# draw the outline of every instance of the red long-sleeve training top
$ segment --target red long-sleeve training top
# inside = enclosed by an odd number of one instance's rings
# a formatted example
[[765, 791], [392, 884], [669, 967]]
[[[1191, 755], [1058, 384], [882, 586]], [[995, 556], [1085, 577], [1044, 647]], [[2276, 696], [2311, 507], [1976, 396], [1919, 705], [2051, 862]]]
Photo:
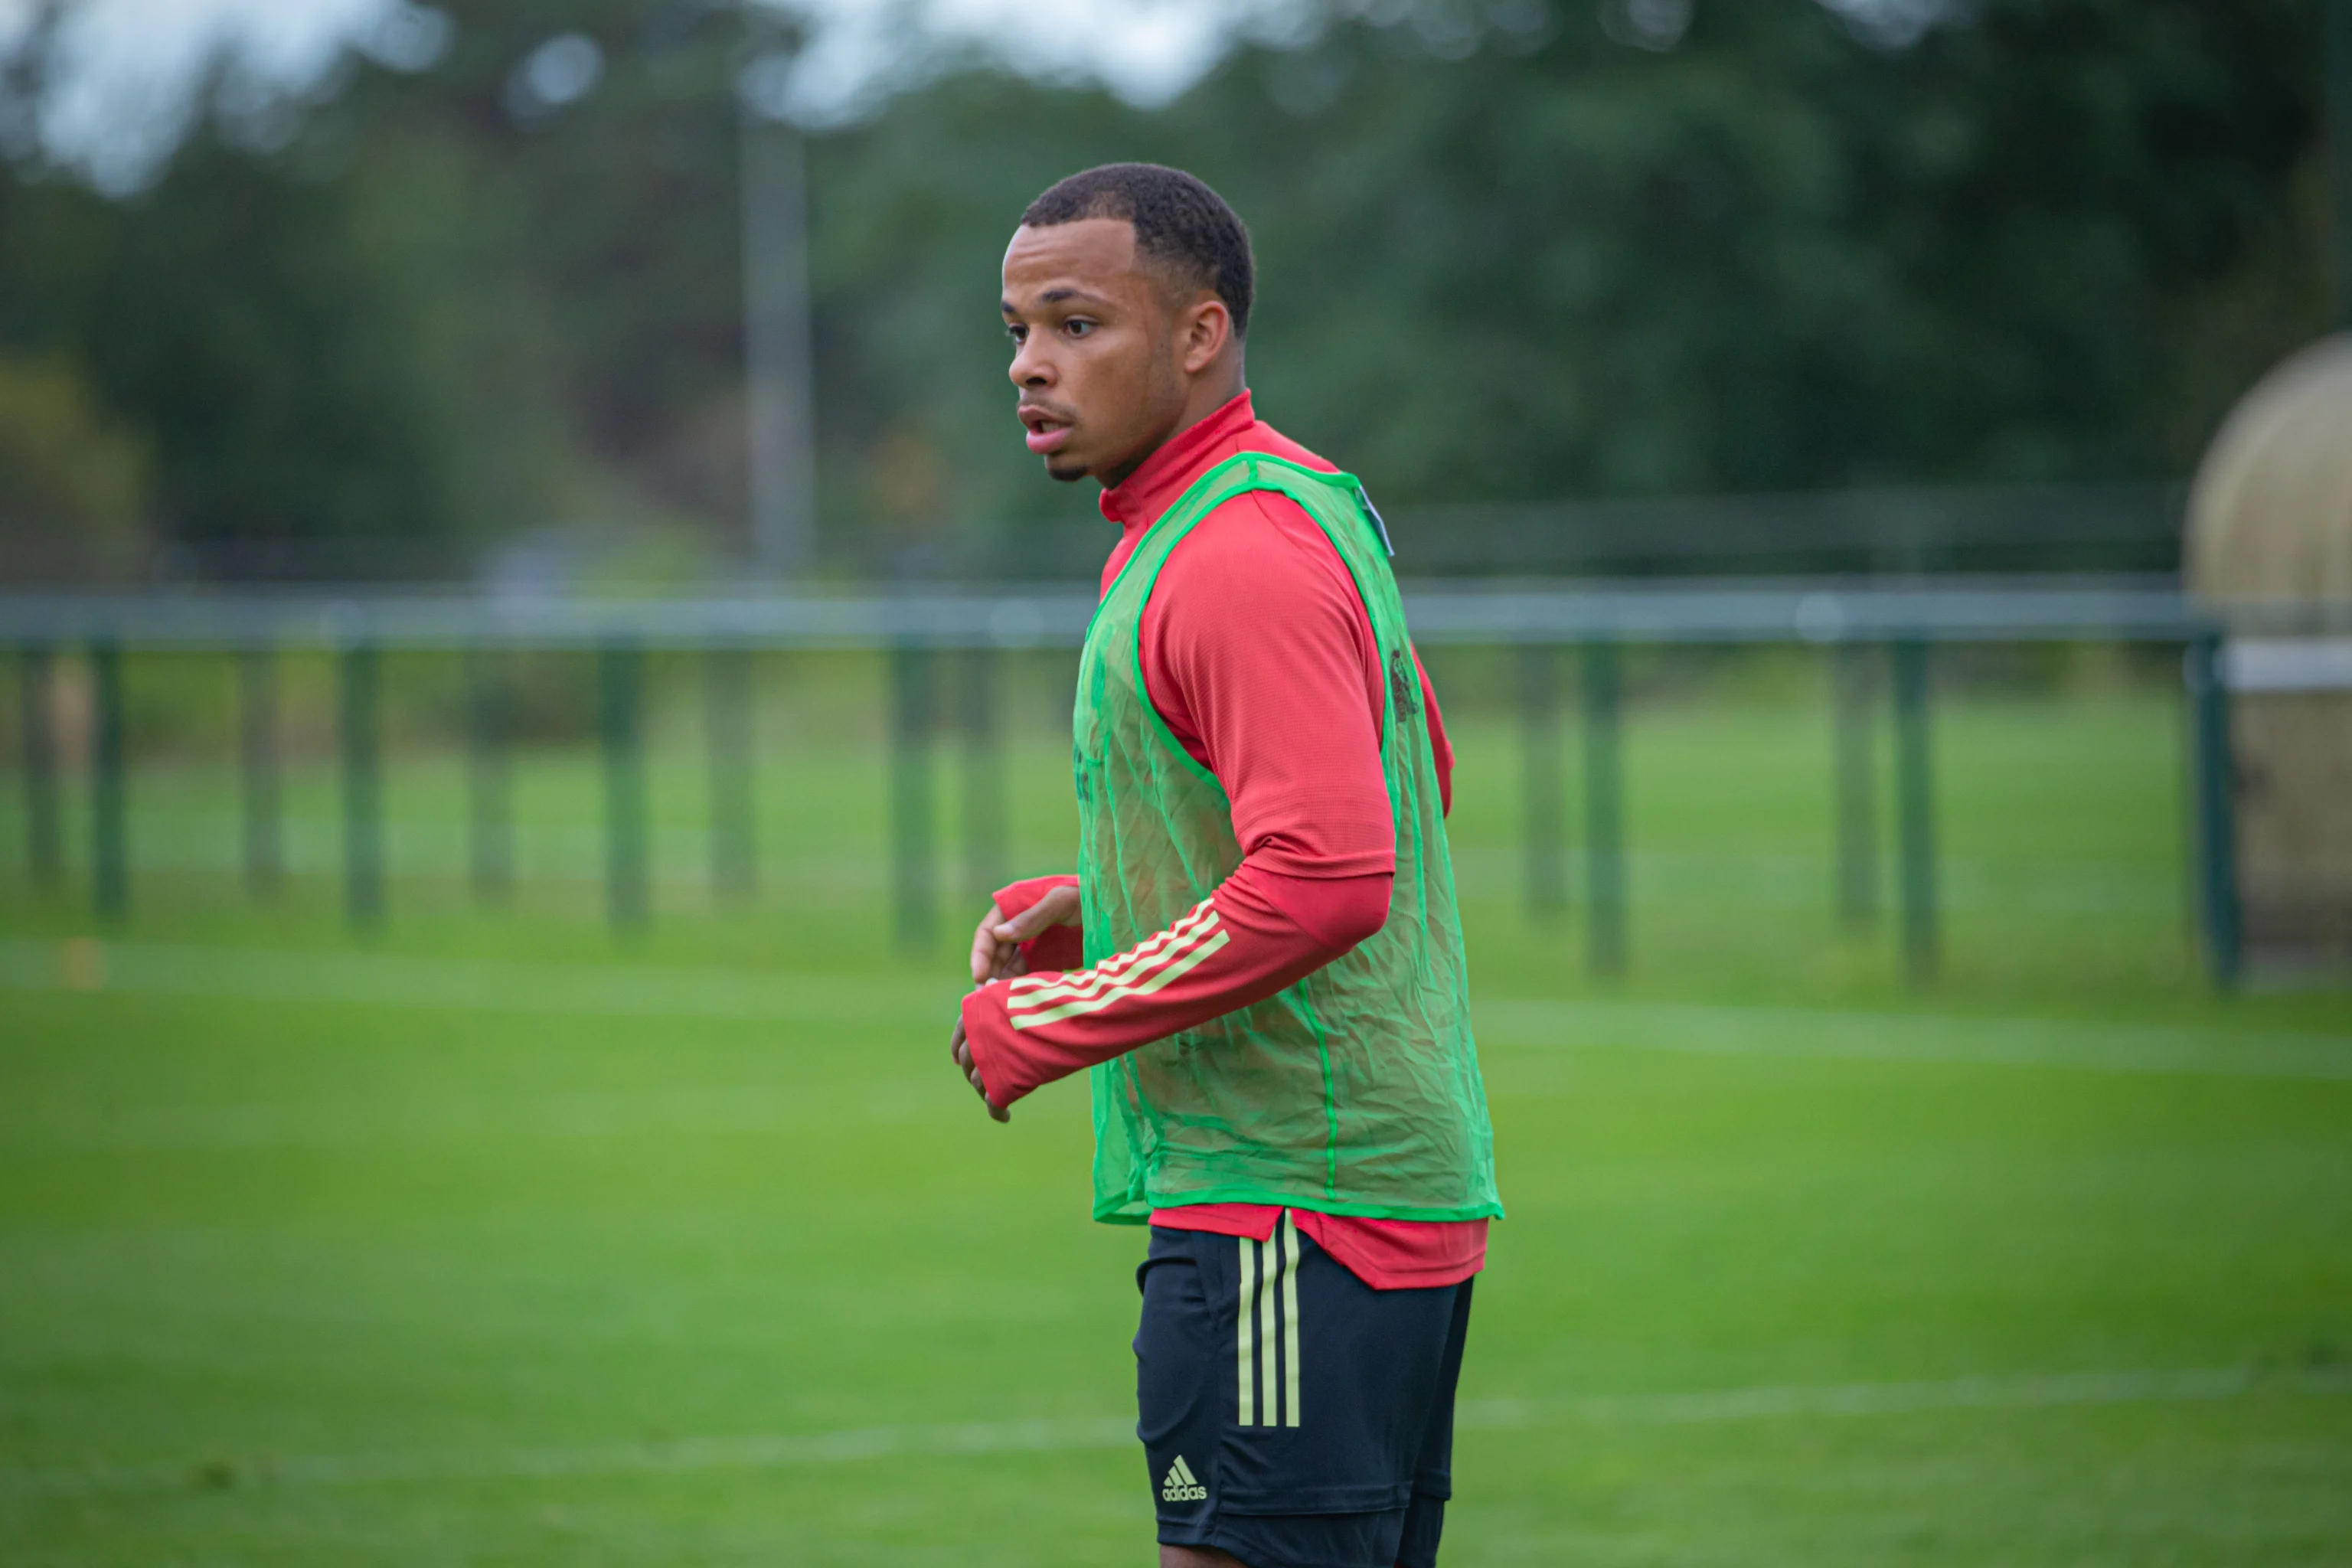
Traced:
[[[1024, 947], [1029, 974], [977, 988], [963, 1003], [963, 1023], [989, 1100], [1005, 1107], [1041, 1085], [1269, 996], [1334, 960], [1380, 929], [1387, 915], [1394, 865], [1393, 826], [1379, 749], [1385, 678], [1366, 610], [1335, 547], [1295, 500], [1255, 490], [1222, 503], [1172, 549], [1141, 616], [1142, 667], [1147, 695], [1175, 737], [1225, 788], [1244, 859], [1236, 871], [1170, 930], [1085, 971], [1077, 927], [1055, 927]], [[1101, 500], [1102, 513], [1123, 531], [1102, 574], [1105, 593], [1150, 525], [1213, 465], [1245, 450], [1270, 453], [1328, 472], [1334, 467], [1257, 420], [1246, 392], [1170, 441]], [[1410, 1222], [1297, 1212], [1297, 1226], [1368, 1284], [1381, 1289], [1453, 1284], [1484, 1266], [1486, 1221]], [[1154, 1211], [1152, 1224], [1267, 1239], [1282, 1211], [1272, 1205], [1217, 1204]], [[1422, 684], [1444, 802], [1450, 807], [1452, 755], [1425, 673]], [[1027, 910], [1066, 876], [1016, 882], [996, 895], [1006, 916]]]

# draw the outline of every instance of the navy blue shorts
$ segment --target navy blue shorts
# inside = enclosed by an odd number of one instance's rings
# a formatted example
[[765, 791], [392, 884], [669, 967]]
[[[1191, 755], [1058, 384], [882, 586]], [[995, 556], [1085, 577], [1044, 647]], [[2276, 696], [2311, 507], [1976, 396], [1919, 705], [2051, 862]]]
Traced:
[[1450, 1478], [1454, 1408], [1473, 1284], [1374, 1291], [1299, 1232], [1286, 1214], [1268, 1242], [1155, 1227], [1138, 1280], [1144, 1299], [1137, 1341], [1139, 1423], [1162, 1543], [1219, 1548], [1254, 1568], [1429, 1568], [1435, 1563]]

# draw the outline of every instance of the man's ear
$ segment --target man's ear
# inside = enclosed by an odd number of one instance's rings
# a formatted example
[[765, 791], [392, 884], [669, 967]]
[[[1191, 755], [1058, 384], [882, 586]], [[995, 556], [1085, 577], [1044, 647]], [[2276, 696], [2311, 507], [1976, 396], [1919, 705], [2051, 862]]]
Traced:
[[1197, 375], [1208, 367], [1233, 339], [1233, 321], [1230, 310], [1222, 298], [1211, 293], [1186, 307], [1180, 316], [1177, 335], [1181, 363], [1186, 375]]

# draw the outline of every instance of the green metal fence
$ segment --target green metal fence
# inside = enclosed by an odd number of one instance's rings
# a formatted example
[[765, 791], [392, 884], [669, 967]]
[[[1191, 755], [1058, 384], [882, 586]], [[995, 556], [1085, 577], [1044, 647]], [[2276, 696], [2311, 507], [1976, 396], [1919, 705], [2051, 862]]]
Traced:
[[[362, 931], [387, 921], [381, 657], [386, 649], [439, 649], [462, 655], [469, 879], [475, 898], [495, 906], [514, 892], [511, 661], [520, 650], [571, 649], [594, 661], [606, 910], [616, 931], [640, 931], [649, 921], [646, 655], [687, 651], [702, 663], [710, 885], [721, 902], [747, 901], [758, 886], [751, 655], [761, 649], [885, 649], [889, 662], [889, 892], [898, 940], [919, 947], [936, 936], [940, 880], [933, 815], [934, 751], [950, 713], [966, 759], [961, 836], [968, 886], [995, 886], [1008, 861], [996, 696], [1004, 650], [1075, 647], [1093, 609], [1084, 594], [1045, 589], [1027, 594], [511, 601], [440, 596], [211, 598], [0, 597], [0, 634], [17, 648], [26, 867], [37, 884], [62, 882], [59, 752], [45, 696], [62, 652], [85, 652], [91, 676], [89, 900], [102, 920], [125, 920], [134, 893], [126, 818], [125, 650], [215, 650], [235, 665], [244, 881], [267, 898], [285, 878], [279, 754], [278, 659], [289, 648], [333, 651], [344, 913]], [[1675, 587], [1408, 589], [1408, 615], [1423, 646], [1514, 649], [1522, 760], [1524, 894], [1538, 920], [1567, 907], [1571, 884], [1563, 663], [1573, 659], [1580, 725], [1582, 895], [1590, 969], [1612, 976], [1629, 965], [1622, 685], [1628, 648], [1681, 644], [1800, 644], [1822, 652], [1832, 690], [1835, 885], [1840, 919], [1856, 928], [1877, 919], [1876, 725], [1883, 704], [1893, 727], [1900, 931], [1906, 974], [1920, 985], [1936, 978], [1941, 951], [1931, 672], [1939, 650], [1958, 645], [2107, 641], [2179, 646], [2183, 651], [2196, 911], [2212, 980], [2232, 984], [2241, 967], [2223, 628], [2164, 584], [2128, 583], [1916, 588], [1736, 584]]]

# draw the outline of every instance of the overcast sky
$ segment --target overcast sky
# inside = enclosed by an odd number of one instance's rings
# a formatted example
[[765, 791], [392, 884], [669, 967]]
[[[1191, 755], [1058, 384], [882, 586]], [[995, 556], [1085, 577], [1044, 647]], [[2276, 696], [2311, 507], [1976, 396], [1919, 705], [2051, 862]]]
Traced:
[[[895, 87], [919, 80], [940, 50], [908, 44], [910, 37], [975, 49], [1033, 76], [1097, 81], [1144, 105], [1172, 98], [1213, 66], [1239, 33], [1280, 39], [1302, 12], [1286, 0], [769, 0], [809, 23], [810, 47], [782, 83], [778, 107], [814, 125], [852, 120]], [[254, 89], [299, 92], [320, 83], [343, 50], [372, 37], [414, 0], [79, 0], [62, 38], [63, 81], [47, 107], [42, 130], [49, 148], [113, 189], [135, 187], [184, 131], [197, 75], [207, 58], [226, 58]], [[0, 0], [0, 44], [21, 31], [32, 10], [32, 0]]]
[[[89, 170], [104, 186], [131, 186], [175, 143], [186, 121], [192, 86], [205, 58], [223, 51], [252, 73], [255, 81], [299, 89], [317, 82], [355, 32], [373, 22], [397, 0], [85, 0], [71, 15], [61, 40], [61, 79], [45, 110], [42, 133], [54, 153]], [[33, 0], [0, 0], [0, 39], [19, 32], [29, 17]]]

